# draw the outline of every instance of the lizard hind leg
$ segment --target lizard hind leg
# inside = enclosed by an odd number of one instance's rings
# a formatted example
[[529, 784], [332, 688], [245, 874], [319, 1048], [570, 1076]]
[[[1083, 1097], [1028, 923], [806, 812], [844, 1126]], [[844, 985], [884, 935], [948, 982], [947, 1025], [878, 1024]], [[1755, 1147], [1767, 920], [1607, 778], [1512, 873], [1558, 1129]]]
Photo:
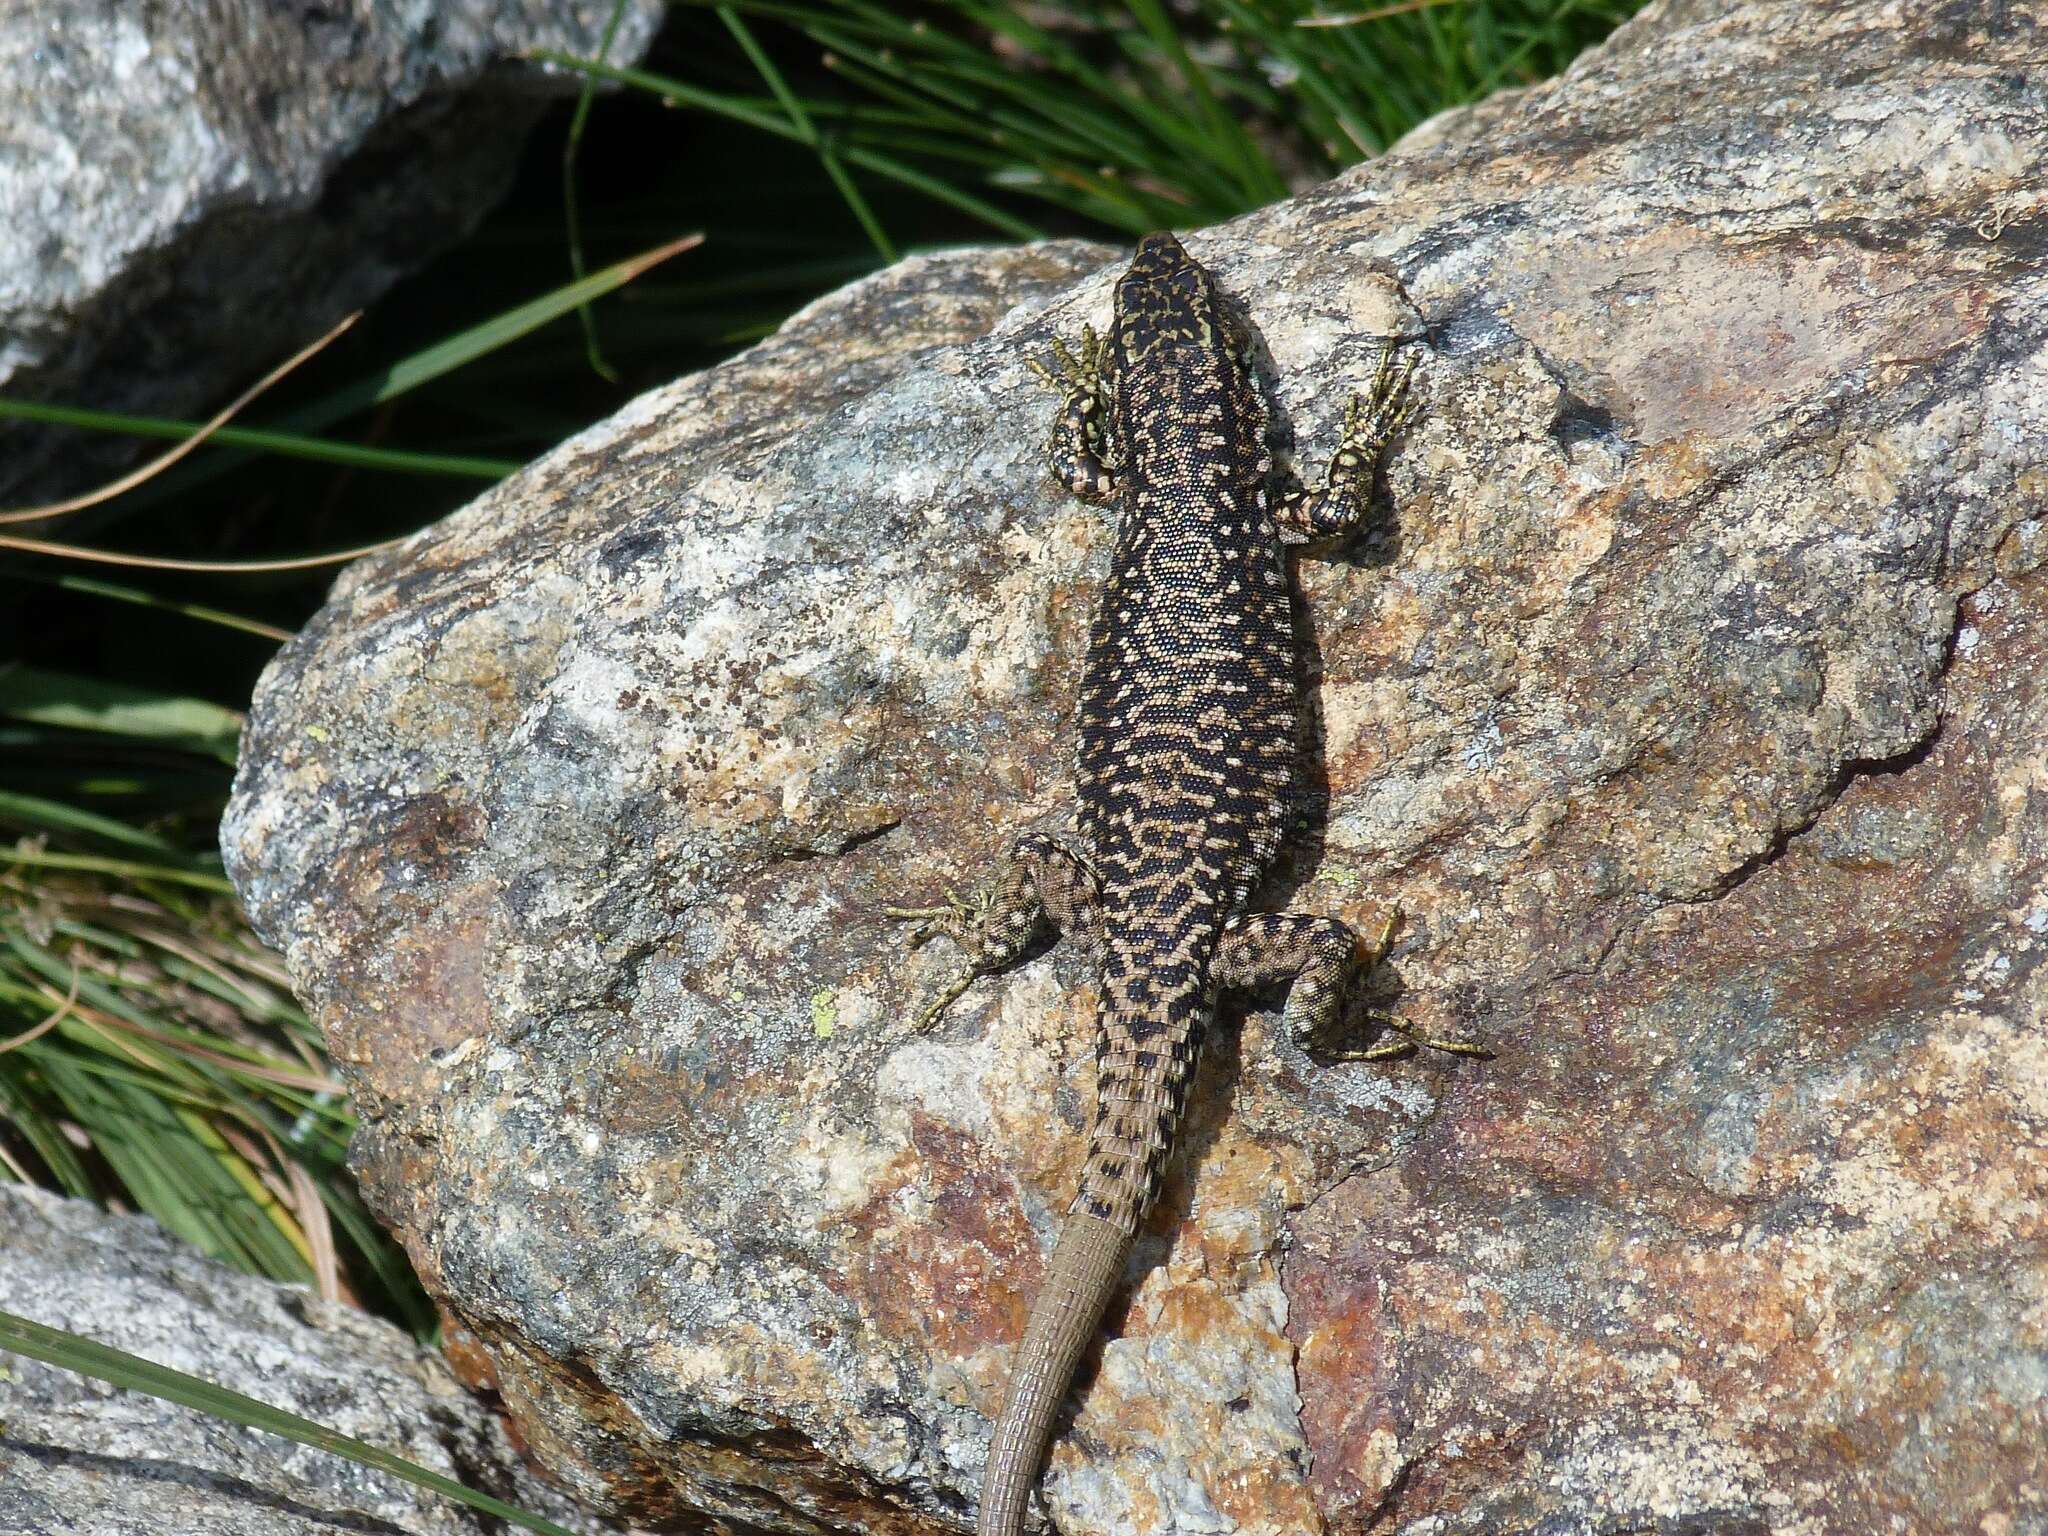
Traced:
[[905, 943], [914, 949], [934, 937], [945, 936], [965, 951], [968, 964], [919, 1015], [915, 1028], [926, 1031], [981, 975], [1001, 970], [1018, 960], [1048, 921], [1061, 933], [1074, 936], [1093, 947], [1098, 926], [1096, 877], [1086, 862], [1053, 838], [1029, 833], [1016, 842], [1009, 863], [996, 880], [971, 899], [947, 892], [943, 906], [883, 908], [883, 916], [920, 925], [905, 936]]
[[1046, 450], [1052, 477], [1074, 495], [1092, 501], [1108, 501], [1118, 490], [1119, 476], [1108, 442], [1108, 388], [1104, 371], [1105, 346], [1092, 326], [1084, 326], [1078, 352], [1056, 337], [1052, 343], [1053, 367], [1031, 359], [1026, 366], [1062, 396]]
[[1367, 1014], [1395, 1036], [1361, 1049], [1339, 1044], [1351, 991], [1385, 959], [1401, 917], [1396, 908], [1370, 944], [1346, 924], [1333, 919], [1290, 913], [1244, 913], [1227, 924], [1218, 949], [1214, 971], [1221, 986], [1248, 991], [1293, 978], [1282, 1022], [1296, 1045], [1328, 1061], [1377, 1060], [1409, 1055], [1421, 1048], [1481, 1057], [1491, 1054], [1471, 1043], [1425, 1035], [1394, 1015], [1375, 1011]]

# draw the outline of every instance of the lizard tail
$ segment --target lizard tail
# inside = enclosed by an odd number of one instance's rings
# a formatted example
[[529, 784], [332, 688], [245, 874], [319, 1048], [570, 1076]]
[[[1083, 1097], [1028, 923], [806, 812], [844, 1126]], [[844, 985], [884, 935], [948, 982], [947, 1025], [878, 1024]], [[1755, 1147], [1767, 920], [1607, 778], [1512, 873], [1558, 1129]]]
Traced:
[[1132, 1239], [1157, 1196], [1177, 1134], [1206, 1023], [1214, 1005], [1205, 966], [1171, 976], [1163, 966], [1139, 970], [1118, 963], [1113, 933], [1111, 963], [1103, 970], [1106, 1002], [1098, 1034], [1096, 1120], [1075, 1201], [1064, 1221], [1043, 1287], [1032, 1308], [991, 1444], [977, 1529], [978, 1536], [1019, 1536], [1057, 1416], [1078, 1364], [1118, 1286]]
[[1065, 1218], [1042, 1290], [1033, 1305], [1004, 1406], [991, 1441], [977, 1528], [978, 1536], [1020, 1536], [1030, 1493], [1037, 1480], [1057, 1415], [1077, 1367], [1120, 1280], [1131, 1237], [1119, 1224], [1076, 1209]]

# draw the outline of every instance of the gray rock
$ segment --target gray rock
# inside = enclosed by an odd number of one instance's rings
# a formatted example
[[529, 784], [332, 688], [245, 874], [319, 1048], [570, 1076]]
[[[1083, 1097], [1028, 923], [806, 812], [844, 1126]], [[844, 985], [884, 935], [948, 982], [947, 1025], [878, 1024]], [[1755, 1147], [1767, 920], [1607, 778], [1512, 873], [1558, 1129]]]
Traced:
[[[110, 1216], [93, 1205], [0, 1184], [0, 1307], [260, 1399], [575, 1528], [596, 1528], [523, 1466], [496, 1417], [461, 1388], [440, 1358], [388, 1324], [299, 1290], [250, 1277], [200, 1256], [146, 1217]], [[450, 1536], [505, 1528], [455, 1502], [345, 1459], [0, 1351], [0, 1531], [50, 1536], [331, 1536], [337, 1532]]]
[[[1314, 1067], [1277, 1037], [1266, 1007], [1231, 1008], [1196, 1092], [1192, 1134], [1044, 1485], [1053, 1524], [1078, 1532], [2026, 1531], [2048, 1517], [2048, 1064], [2041, 1025], [2048, 978], [2048, 666], [2048, 265], [2043, 264], [2048, 104], [2026, 69], [2048, 44], [2031, 12], [1691, 3], [1657, 7], [1567, 73], [1301, 197], [1190, 240], [1260, 327], [1304, 461], [1319, 465], [1386, 337], [1418, 349], [1420, 411], [1391, 458], [1384, 529], [1344, 556], [1302, 563], [1321, 719], [1309, 837], [1263, 900], [1372, 925], [1398, 902], [1408, 921], [1379, 992], [1419, 1027], [1485, 1040], [1496, 1061]], [[959, 962], [941, 946], [907, 957], [878, 907], [981, 878], [1016, 835], [1069, 814], [1072, 701], [1108, 527], [1047, 484], [1039, 455], [1051, 404], [1024, 363], [1105, 310], [1119, 252], [1056, 246], [917, 259], [830, 298], [733, 363], [654, 392], [398, 550], [354, 568], [260, 686], [223, 844], [240, 891], [322, 1021], [366, 1117], [358, 1166], [430, 1284], [483, 1340], [531, 1439], [586, 1495], [648, 1520], [707, 1510], [748, 1531], [942, 1531], [966, 1519], [1008, 1360], [1084, 1147], [1093, 980], [1063, 948], [975, 986], [928, 1038], [908, 1022]]]
[[[210, 5], [138, 5], [119, 0], [0, 6], [0, 389], [15, 397], [143, 413], [189, 413], [277, 361], [461, 237], [504, 191], [529, 126], [550, 97], [580, 88], [582, 79], [522, 62], [531, 49], [594, 53], [612, 0], [348, 0], [308, 7], [239, 0]], [[0, 497], [17, 503], [89, 480], [118, 448], [18, 422], [0, 422]], [[660, 0], [632, 0], [609, 57], [629, 63], [643, 52], [661, 13]]]

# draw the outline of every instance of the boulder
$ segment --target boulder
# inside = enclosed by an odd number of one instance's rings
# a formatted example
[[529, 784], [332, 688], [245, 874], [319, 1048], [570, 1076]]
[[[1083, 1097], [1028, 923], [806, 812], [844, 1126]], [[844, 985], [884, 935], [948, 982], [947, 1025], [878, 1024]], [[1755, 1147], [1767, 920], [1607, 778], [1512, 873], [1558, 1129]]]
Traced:
[[[137, 5], [125, 0], [64, 0], [0, 9], [0, 389], [14, 397], [143, 414], [193, 413], [276, 362], [464, 236], [507, 188], [529, 127], [550, 100], [581, 89], [582, 77], [524, 62], [532, 50], [596, 53], [613, 0], [345, 0], [308, 7], [239, 0], [211, 4]], [[89, 483], [134, 444], [17, 422], [0, 422], [0, 501], [26, 503]], [[607, 58], [629, 64], [645, 50], [660, 17], [660, 0], [630, 0]]]
[[[526, 1468], [497, 1416], [463, 1390], [442, 1358], [386, 1322], [303, 1291], [252, 1277], [203, 1257], [147, 1217], [110, 1215], [94, 1205], [0, 1183], [0, 1308], [209, 1380], [388, 1451], [574, 1528], [596, 1528]], [[342, 1531], [438, 1536], [481, 1536], [507, 1527], [446, 1498], [346, 1459], [0, 1351], [0, 1531], [115, 1536], [330, 1536]]]
[[[1376, 994], [1420, 1029], [1484, 1042], [1494, 1060], [1315, 1065], [1276, 1029], [1277, 996], [1232, 1001], [1215, 1030], [1183, 1149], [1047, 1468], [1044, 1508], [1061, 1532], [2019, 1532], [2048, 1518], [2048, 801], [2048, 264], [2048, 105], [2027, 72], [2048, 38], [2021, 9], [1660, 2], [1555, 82], [1432, 124], [1376, 163], [1188, 242], [1257, 327], [1300, 462], [1319, 467], [1387, 341], [1422, 360], [1373, 535], [1299, 568], [1317, 721], [1299, 846], [1257, 903], [1404, 926]], [[968, 1521], [1006, 1371], [1085, 1147], [1095, 980], [1065, 946], [973, 986], [929, 1035], [912, 1025], [960, 962], [942, 942], [911, 954], [881, 908], [983, 880], [1016, 836], [1071, 817], [1074, 695], [1110, 523], [1049, 484], [1041, 453], [1053, 403], [1025, 365], [1106, 312], [1123, 252], [1072, 245], [919, 257], [817, 303], [752, 352], [651, 393], [397, 550], [355, 566], [259, 687], [223, 843], [237, 886], [323, 1025], [365, 1120], [356, 1165], [433, 1290], [480, 1338], [531, 1444], [587, 1498], [646, 1522], [709, 1516], [743, 1532], [946, 1532]]]

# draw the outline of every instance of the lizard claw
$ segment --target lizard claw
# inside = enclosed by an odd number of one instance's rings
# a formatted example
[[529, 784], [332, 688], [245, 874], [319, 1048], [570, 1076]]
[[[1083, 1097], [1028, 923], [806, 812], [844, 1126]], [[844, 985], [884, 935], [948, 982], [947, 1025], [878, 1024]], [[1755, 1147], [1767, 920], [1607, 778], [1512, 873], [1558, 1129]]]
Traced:
[[1423, 1049], [1484, 1060], [1492, 1060], [1494, 1053], [1477, 1043], [1426, 1034], [1397, 1015], [1386, 1011], [1370, 1009], [1362, 1011], [1361, 1016], [1378, 1024], [1398, 1038], [1384, 1039], [1368, 1047], [1353, 1049], [1326, 1047], [1318, 1049], [1316, 1055], [1333, 1062], [1365, 1062], [1410, 1057]]
[[[1331, 1062], [1372, 1061], [1409, 1057], [1424, 1049], [1489, 1060], [1493, 1053], [1480, 1046], [1469, 1042], [1426, 1034], [1394, 1013], [1370, 1008], [1358, 1010], [1357, 1016], [1375, 1023], [1396, 1038], [1383, 1039], [1368, 1047], [1352, 1048], [1328, 1044], [1318, 1040], [1303, 1042], [1320, 1058]], [[1355, 957], [1353, 979], [1363, 981], [1385, 960], [1404, 915], [1398, 906], [1390, 909], [1377, 936], [1369, 943], [1360, 940]]]
[[1353, 396], [1347, 409], [1344, 442], [1366, 456], [1368, 461], [1376, 460], [1413, 411], [1415, 403], [1409, 387], [1419, 361], [1419, 353], [1412, 353], [1397, 375], [1394, 369], [1395, 348], [1389, 346], [1382, 351], [1379, 365], [1369, 394]]
[[968, 899], [949, 889], [943, 892], [943, 905], [920, 907], [883, 907], [882, 915], [893, 920], [917, 922], [919, 926], [906, 935], [904, 941], [908, 948], [919, 948], [933, 937], [944, 935], [970, 951], [976, 948], [975, 931], [979, 918], [987, 905], [986, 901]]
[[1099, 391], [1104, 343], [1092, 325], [1083, 324], [1078, 354], [1062, 337], [1055, 336], [1051, 342], [1052, 366], [1034, 358], [1026, 359], [1026, 367], [1049, 386], [1063, 393], [1093, 394]]
[[949, 983], [942, 993], [921, 1011], [912, 1026], [913, 1032], [921, 1035], [929, 1032], [952, 1003], [965, 993], [981, 973], [969, 967]]
[[1374, 382], [1366, 394], [1354, 394], [1347, 404], [1340, 443], [1330, 462], [1328, 482], [1332, 487], [1356, 487], [1369, 477], [1395, 435], [1413, 411], [1415, 403], [1409, 387], [1420, 356], [1413, 353], [1397, 373], [1394, 366], [1395, 350], [1390, 346], [1382, 350]]

